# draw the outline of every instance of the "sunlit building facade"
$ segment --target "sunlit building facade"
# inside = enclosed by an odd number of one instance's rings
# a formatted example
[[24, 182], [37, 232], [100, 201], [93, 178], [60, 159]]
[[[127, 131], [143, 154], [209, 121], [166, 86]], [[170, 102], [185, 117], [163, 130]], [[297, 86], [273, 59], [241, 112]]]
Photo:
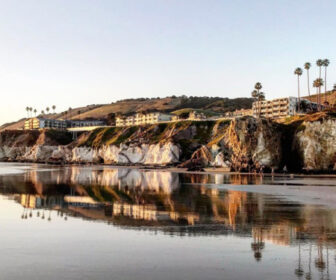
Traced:
[[134, 115], [126, 117], [127, 116], [121, 116], [116, 118], [116, 127], [133, 126], [151, 124], [155, 124], [161, 122], [171, 121], [172, 117], [171, 115], [158, 112], [154, 112], [146, 114], [138, 113]]

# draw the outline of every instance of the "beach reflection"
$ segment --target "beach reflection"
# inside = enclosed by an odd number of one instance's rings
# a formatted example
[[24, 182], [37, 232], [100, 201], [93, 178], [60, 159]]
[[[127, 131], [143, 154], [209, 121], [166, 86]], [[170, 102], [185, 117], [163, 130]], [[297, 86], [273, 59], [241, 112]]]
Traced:
[[41, 172], [34, 170], [27, 171], [23, 174], [0, 177], [1, 193], [22, 205], [22, 212], [19, 218], [25, 220], [41, 219], [51, 222], [55, 219], [67, 222], [69, 216], [90, 221], [102, 221], [115, 226], [131, 229], [159, 231], [172, 236], [224, 236], [231, 235], [250, 238], [251, 256], [258, 262], [262, 261], [268, 243], [281, 246], [295, 246], [297, 250], [297, 267], [293, 273], [298, 277], [310, 277], [314, 273], [322, 277], [330, 276], [330, 259], [334, 253], [336, 237], [336, 213], [335, 209], [290, 202], [283, 197], [264, 194], [223, 189], [215, 186], [222, 184], [245, 185], [272, 182], [273, 178], [265, 178], [258, 176], [246, 176], [234, 174], [185, 174], [150, 170], [98, 168], [72, 166], [64, 168], [57, 168]]

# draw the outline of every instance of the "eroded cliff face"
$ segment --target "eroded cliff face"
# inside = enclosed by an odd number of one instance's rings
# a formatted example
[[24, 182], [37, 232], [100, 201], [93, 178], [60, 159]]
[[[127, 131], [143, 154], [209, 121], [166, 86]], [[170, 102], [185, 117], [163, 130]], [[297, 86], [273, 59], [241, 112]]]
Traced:
[[204, 121], [183, 121], [179, 122], [136, 127], [120, 128], [104, 128], [82, 134], [76, 141], [72, 141], [71, 136], [63, 132], [47, 131], [7, 131], [0, 133], [0, 160], [70, 163], [98, 163], [128, 165], [177, 165], [191, 169], [200, 169], [206, 167], [222, 167], [235, 171], [282, 170], [284, 166], [291, 168], [295, 156], [296, 166], [308, 170], [330, 170], [335, 169], [336, 152], [336, 117], [326, 117], [301, 121], [294, 124], [279, 124], [269, 120], [249, 117], [238, 118], [234, 120]]
[[298, 128], [295, 134], [293, 149], [298, 150], [300, 155], [302, 159], [303, 168], [307, 170], [329, 170], [336, 169], [336, 119], [328, 118], [312, 122], [303, 122]]
[[281, 132], [280, 125], [267, 120], [260, 120], [252, 118], [239, 118], [231, 121], [229, 125], [223, 129], [214, 128], [213, 134], [210, 140], [210, 142], [200, 148], [194, 153], [189, 161], [183, 164], [187, 167], [189, 163], [201, 162], [201, 165], [207, 166], [223, 167], [238, 171], [249, 171], [263, 169], [276, 169], [280, 168], [282, 157]]

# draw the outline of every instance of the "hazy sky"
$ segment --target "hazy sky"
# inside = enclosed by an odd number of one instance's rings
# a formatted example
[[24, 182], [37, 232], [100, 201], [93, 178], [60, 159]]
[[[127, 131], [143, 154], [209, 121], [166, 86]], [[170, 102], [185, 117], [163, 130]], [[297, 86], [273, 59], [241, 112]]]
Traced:
[[[267, 98], [296, 95], [296, 78], [292, 71], [306, 61], [315, 62], [317, 58], [330, 58], [328, 86], [336, 82], [336, 52], [335, 21], [336, 1], [319, 1], [299, 0], [295, 1], [211, 0], [37, 0], [0, 0], [0, 97], [0, 123], [11, 121], [24, 116], [27, 105], [40, 110], [55, 104], [59, 111], [69, 107], [91, 104], [106, 103], [125, 98], [175, 95], [220, 96], [234, 97], [243, 96], [248, 97], [256, 81], [262, 82]], [[312, 78], [316, 78], [318, 70], [315, 65], [311, 71]], [[306, 79], [304, 74], [302, 88], [306, 90]]]

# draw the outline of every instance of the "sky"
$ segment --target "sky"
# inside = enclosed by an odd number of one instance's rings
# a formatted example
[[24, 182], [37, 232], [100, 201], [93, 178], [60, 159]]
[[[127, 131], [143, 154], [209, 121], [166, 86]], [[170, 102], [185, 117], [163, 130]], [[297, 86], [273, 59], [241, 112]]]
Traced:
[[[0, 97], [0, 124], [26, 117], [25, 107], [30, 106], [40, 111], [55, 104], [59, 112], [71, 107], [107, 103], [126, 98], [149, 97], [162, 97], [173, 95], [240, 97], [249, 97], [256, 82], [261, 82], [267, 99], [284, 96], [295, 96], [297, 92], [297, 81], [293, 70], [308, 61], [312, 63], [311, 81], [319, 75], [315, 63], [318, 58], [328, 58], [330, 62], [327, 82], [329, 89], [336, 81], [336, 37], [334, 37], [336, 1], [285, 0], [141, 0], [0, 0]], [[307, 92], [306, 75], [302, 75], [302, 92]]]

